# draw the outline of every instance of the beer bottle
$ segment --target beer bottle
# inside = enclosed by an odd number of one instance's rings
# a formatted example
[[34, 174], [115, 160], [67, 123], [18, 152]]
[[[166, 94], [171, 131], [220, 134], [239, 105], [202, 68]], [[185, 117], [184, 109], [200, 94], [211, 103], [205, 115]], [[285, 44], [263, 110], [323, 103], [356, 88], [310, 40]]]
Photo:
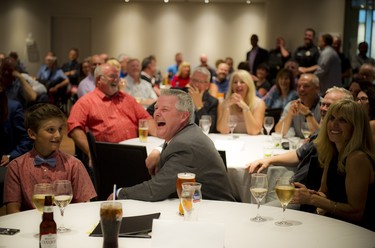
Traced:
[[40, 225], [39, 244], [39, 248], [56, 248], [57, 246], [57, 237], [56, 233], [57, 233], [56, 223], [54, 220], [53, 215], [52, 196], [48, 194], [45, 198], [44, 206], [43, 217], [42, 221]]

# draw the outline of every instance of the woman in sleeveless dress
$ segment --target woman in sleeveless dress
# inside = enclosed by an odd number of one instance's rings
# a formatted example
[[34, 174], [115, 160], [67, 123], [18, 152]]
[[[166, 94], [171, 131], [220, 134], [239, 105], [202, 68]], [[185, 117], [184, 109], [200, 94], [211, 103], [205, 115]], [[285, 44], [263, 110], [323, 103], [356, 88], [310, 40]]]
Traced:
[[266, 106], [263, 100], [256, 96], [255, 86], [250, 74], [244, 70], [238, 70], [232, 74], [230, 82], [229, 92], [227, 93], [226, 98], [218, 107], [218, 117], [217, 130], [223, 134], [228, 134], [230, 131], [229, 124], [229, 118], [231, 114], [237, 117], [237, 125], [234, 130], [235, 133], [246, 133], [250, 135], [256, 135], [261, 132], [265, 113]]
[[360, 104], [350, 100], [342, 100], [330, 106], [330, 107], [315, 141], [317, 149], [319, 162], [324, 169], [320, 190], [316, 191], [310, 190], [300, 183], [295, 183], [296, 191], [293, 201], [295, 203], [307, 204], [317, 207], [317, 213], [322, 214], [363, 226], [372, 230], [375, 228], [374, 210], [374, 177], [375, 155], [375, 148], [371, 133], [368, 117], [368, 115]]

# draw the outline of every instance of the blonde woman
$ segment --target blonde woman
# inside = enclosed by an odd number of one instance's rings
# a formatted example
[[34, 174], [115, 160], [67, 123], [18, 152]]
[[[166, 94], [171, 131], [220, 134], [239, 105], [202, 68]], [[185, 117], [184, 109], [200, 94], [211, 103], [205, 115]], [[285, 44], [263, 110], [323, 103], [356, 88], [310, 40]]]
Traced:
[[332, 105], [331, 105], [325, 117], [317, 138], [314, 142], [317, 148], [319, 162], [324, 169], [320, 188], [318, 192], [313, 190], [307, 189], [303, 184], [295, 183], [296, 191], [293, 201], [294, 203], [311, 205], [317, 207], [317, 213], [351, 222], [365, 227], [375, 231], [374, 204], [375, 204], [374, 193], [374, 179], [375, 149], [371, 134], [368, 116], [361, 105], [351, 100], [342, 100]]
[[[116, 59], [112, 58], [108, 60], [107, 61], [106, 63], [111, 65], [115, 67], [119, 75], [120, 75], [121, 69], [121, 65], [119, 61]], [[119, 78], [119, 80], [118, 87], [120, 91], [125, 92], [126, 86], [126, 80], [123, 78]]]
[[232, 74], [230, 82], [230, 87], [225, 100], [220, 105], [218, 108], [218, 117], [217, 130], [223, 134], [227, 134], [231, 131], [228, 124], [230, 115], [235, 115], [237, 118], [237, 125], [234, 130], [235, 133], [246, 133], [250, 135], [256, 135], [261, 132], [265, 113], [266, 105], [256, 94], [255, 86], [250, 74], [244, 70], [238, 70]]
[[171, 81], [171, 86], [174, 87], [184, 88], [189, 82], [190, 80], [190, 69], [191, 71], [190, 63], [189, 63], [185, 61], [179, 65], [178, 71]]

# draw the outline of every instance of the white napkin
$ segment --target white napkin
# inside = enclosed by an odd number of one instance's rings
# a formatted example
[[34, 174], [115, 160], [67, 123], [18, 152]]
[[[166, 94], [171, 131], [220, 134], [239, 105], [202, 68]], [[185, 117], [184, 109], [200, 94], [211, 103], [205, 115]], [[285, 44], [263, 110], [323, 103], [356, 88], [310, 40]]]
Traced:
[[225, 229], [223, 224], [219, 223], [215, 223], [179, 221], [155, 219], [153, 220], [152, 237], [152, 248], [193, 248], [224, 248], [224, 241]]

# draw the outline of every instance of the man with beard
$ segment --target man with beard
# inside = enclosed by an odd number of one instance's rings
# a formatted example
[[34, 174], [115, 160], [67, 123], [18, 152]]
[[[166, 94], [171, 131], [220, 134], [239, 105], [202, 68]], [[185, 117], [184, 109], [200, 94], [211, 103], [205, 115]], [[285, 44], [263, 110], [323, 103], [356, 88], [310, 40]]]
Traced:
[[213, 83], [217, 85], [218, 89], [218, 92], [224, 94], [225, 97], [229, 87], [229, 77], [228, 79], [229, 68], [228, 64], [224, 63], [221, 63], [217, 66], [216, 75], [217, 76], [213, 77]]

